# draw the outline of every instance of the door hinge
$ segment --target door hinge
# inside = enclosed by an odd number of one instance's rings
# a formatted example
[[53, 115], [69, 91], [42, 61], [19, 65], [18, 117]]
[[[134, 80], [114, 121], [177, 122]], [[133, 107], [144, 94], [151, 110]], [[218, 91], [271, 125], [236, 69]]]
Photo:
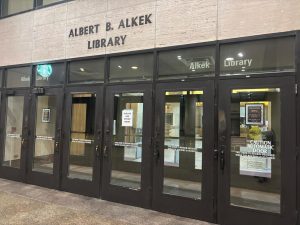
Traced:
[[298, 84], [295, 84], [295, 95], [299, 94], [298, 93]]

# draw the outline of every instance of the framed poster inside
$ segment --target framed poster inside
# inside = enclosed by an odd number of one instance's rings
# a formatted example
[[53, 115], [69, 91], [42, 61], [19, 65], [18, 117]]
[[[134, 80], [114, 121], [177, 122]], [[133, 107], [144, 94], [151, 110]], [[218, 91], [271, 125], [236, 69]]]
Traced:
[[45, 123], [50, 123], [51, 119], [51, 110], [48, 108], [44, 108], [42, 111], [42, 122]]
[[246, 125], [264, 125], [264, 105], [262, 104], [247, 104], [245, 105], [246, 117]]

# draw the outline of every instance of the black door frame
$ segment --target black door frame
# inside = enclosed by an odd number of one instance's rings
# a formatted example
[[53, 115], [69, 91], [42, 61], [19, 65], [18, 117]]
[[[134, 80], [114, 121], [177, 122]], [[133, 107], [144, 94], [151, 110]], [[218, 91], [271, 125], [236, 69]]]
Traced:
[[[32, 184], [39, 185], [45, 187], [58, 189], [60, 185], [60, 164], [61, 156], [60, 152], [62, 144], [62, 125], [63, 105], [63, 88], [59, 87], [39, 87], [34, 89], [33, 87], [32, 92], [36, 92], [33, 90], [39, 90], [39, 92], [33, 93], [31, 95], [32, 102], [30, 112], [31, 117], [30, 120], [30, 133], [31, 133], [29, 146], [28, 150], [28, 154], [27, 171], [28, 171], [27, 178], [27, 182]], [[37, 104], [37, 100], [39, 96], [56, 96], [56, 112], [55, 131], [54, 150], [53, 169], [53, 173], [45, 173], [32, 170], [34, 151], [35, 153], [35, 141], [37, 113], [36, 110]]]
[[[229, 224], [232, 225], [254, 225], [258, 220], [261, 224], [268, 225], [296, 224], [297, 215], [296, 206], [296, 123], [294, 122], [296, 119], [295, 88], [295, 76], [283, 76], [273, 77], [254, 78], [244, 79], [232, 79], [220, 80], [219, 87], [219, 137], [218, 194], [218, 222], [225, 225]], [[231, 89], [236, 89], [238, 88], [281, 88], [280, 94], [281, 104], [281, 146], [284, 154], [281, 155], [281, 184], [286, 184], [281, 186], [281, 209], [282, 214], [279, 214], [252, 209], [233, 206], [230, 205], [230, 125], [230, 107], [231, 103], [230, 94]], [[225, 159], [224, 170], [222, 169], [221, 160]], [[224, 149], [224, 159], [221, 152]], [[287, 121], [283, 124], [283, 117]], [[289, 130], [293, 130], [293, 132], [286, 132]], [[288, 133], [290, 135], [283, 135]]]
[[[104, 128], [105, 132], [104, 139], [104, 145], [102, 151], [102, 155], [103, 159], [102, 168], [101, 197], [106, 200], [142, 207], [147, 208], [151, 208], [151, 145], [152, 123], [151, 125], [152, 117], [152, 84], [119, 84], [117, 85], [110, 85], [106, 87], [105, 114], [105, 121]], [[141, 188], [138, 190], [134, 190], [129, 188], [113, 185], [110, 184], [111, 161], [112, 137], [112, 126], [114, 106], [114, 95], [120, 93], [134, 93], [139, 92], [144, 93], [143, 102], [144, 107], [143, 110], [143, 135], [142, 152], [141, 175]]]
[[[64, 111], [63, 138], [64, 142], [63, 145], [61, 167], [62, 165], [61, 182], [61, 189], [67, 191], [71, 192], [85, 195], [93, 197], [100, 197], [100, 182], [101, 178], [100, 163], [100, 151], [102, 144], [102, 123], [104, 111], [103, 102], [103, 85], [89, 85], [85, 86], [81, 86], [65, 87], [65, 104]], [[92, 181], [79, 179], [75, 178], [75, 179], [68, 178], [69, 154], [71, 119], [72, 95], [77, 93], [91, 93], [96, 94], [96, 101], [95, 124], [94, 138], [93, 167], [93, 172]]]
[[[17, 89], [8, 89], [2, 90], [1, 101], [1, 138], [0, 149], [1, 147], [0, 156], [0, 173], [2, 178], [10, 179], [18, 181], [26, 182], [26, 178], [27, 170], [26, 166], [28, 162], [28, 156], [27, 151], [29, 143], [30, 133], [29, 128], [30, 130], [30, 123], [29, 112], [31, 99], [30, 92], [30, 88], [21, 88]], [[4, 166], [2, 164], [4, 158], [6, 133], [6, 122], [7, 102], [7, 98], [11, 96], [23, 96], [24, 100], [22, 128], [21, 147], [21, 151], [20, 168], [16, 168]]]
[[[166, 82], [158, 83], [156, 87], [155, 130], [155, 143], [153, 159], [154, 163], [153, 169], [154, 173], [153, 178], [153, 209], [181, 216], [204, 220], [216, 223], [215, 210], [216, 205], [215, 180], [212, 175], [215, 173], [216, 161], [214, 157], [215, 152], [214, 147], [215, 122], [214, 117], [214, 97], [215, 90], [214, 85], [214, 79], [209, 80], [205, 78], [205, 80], [165, 83]], [[189, 198], [174, 195], [164, 194], [162, 188], [163, 181], [164, 149], [164, 107], [165, 91], [185, 91], [188, 90], [204, 90], [204, 118], [203, 122], [204, 130], [204, 141], [203, 161], [202, 187], [201, 200], [196, 200]]]

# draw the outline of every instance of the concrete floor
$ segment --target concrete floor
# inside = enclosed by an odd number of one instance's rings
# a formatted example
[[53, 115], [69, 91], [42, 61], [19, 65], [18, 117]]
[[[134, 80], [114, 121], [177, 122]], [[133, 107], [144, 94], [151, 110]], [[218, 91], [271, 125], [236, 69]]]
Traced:
[[6, 180], [0, 178], [0, 224], [11, 225], [15, 224], [22, 225], [74, 225], [81, 224], [88, 225], [92, 224], [111, 225], [156, 225], [160, 224], [165, 225], [212, 225], [208, 223], [190, 219], [179, 217], [144, 209], [105, 201], [98, 199], [78, 195], [40, 187]]

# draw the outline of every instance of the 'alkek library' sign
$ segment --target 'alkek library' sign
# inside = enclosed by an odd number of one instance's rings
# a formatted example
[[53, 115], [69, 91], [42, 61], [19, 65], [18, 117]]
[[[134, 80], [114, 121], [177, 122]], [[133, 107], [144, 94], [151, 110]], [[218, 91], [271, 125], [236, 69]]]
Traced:
[[[131, 28], [148, 25], [148, 24], [152, 24], [152, 14], [145, 14], [147, 15], [138, 16], [129, 18], [121, 19], [117, 25], [118, 26], [116, 26], [110, 22], [106, 22], [105, 27], [106, 32], [109, 32], [114, 30], [115, 29], [121, 30], [124, 29]], [[113, 46], [120, 46], [125, 45], [127, 37], [127, 35], [118, 35], [120, 36], [115, 36], [111, 37], [103, 38], [92, 40], [87, 41], [87, 45], [88, 49], [103, 48]], [[78, 27], [70, 29], [68, 36], [70, 38], [74, 38], [82, 36], [87, 36], [92, 34], [96, 34], [100, 33], [100, 30], [101, 24], [93, 24], [95, 25], [91, 25], [80, 27]]]

